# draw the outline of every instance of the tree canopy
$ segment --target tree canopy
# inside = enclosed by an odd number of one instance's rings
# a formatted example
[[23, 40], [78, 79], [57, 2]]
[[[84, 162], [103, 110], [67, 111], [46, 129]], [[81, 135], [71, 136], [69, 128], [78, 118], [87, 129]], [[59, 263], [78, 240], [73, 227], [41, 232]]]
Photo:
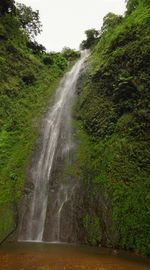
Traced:
[[64, 47], [62, 51], [63, 56], [65, 57], [67, 61], [73, 61], [80, 57], [80, 52], [79, 52], [68, 47]]
[[82, 50], [83, 49], [88, 49], [92, 47], [96, 42], [99, 35], [99, 31], [95, 29], [89, 29], [85, 31], [86, 36], [86, 40], [83, 40], [80, 46]]
[[104, 17], [103, 21], [103, 25], [101, 29], [101, 31], [102, 33], [106, 31], [111, 28], [114, 28], [117, 24], [121, 23], [123, 17], [119, 15], [117, 15], [113, 13], [109, 12], [111, 13], [109, 13]]
[[11, 11], [15, 10], [15, 7], [14, 2], [15, 4], [14, 0], [1, 0], [0, 7], [0, 15], [2, 15], [6, 13], [13, 12]]
[[39, 42], [33, 41], [30, 40], [27, 44], [27, 47], [30, 48], [33, 53], [38, 55], [39, 54], [44, 54], [42, 53], [46, 52], [46, 48], [41, 44], [37, 43]]
[[139, 4], [139, 0], [126, 0], [127, 4], [127, 12], [125, 13], [130, 14], [134, 9], [135, 11], [136, 6]]
[[145, 4], [143, 5], [148, 4], [149, 6], [150, 2], [149, 0], [126, 0], [127, 6], [126, 4], [127, 12], [126, 10], [126, 15], [130, 15], [136, 8], [139, 4]]
[[39, 15], [39, 11], [38, 10], [34, 11], [33, 12], [32, 8], [20, 3], [18, 3], [16, 4], [17, 8], [17, 15], [20, 21], [21, 25], [21, 26], [27, 35], [32, 39], [40, 33], [41, 33], [42, 29], [41, 30], [42, 25], [40, 21]]

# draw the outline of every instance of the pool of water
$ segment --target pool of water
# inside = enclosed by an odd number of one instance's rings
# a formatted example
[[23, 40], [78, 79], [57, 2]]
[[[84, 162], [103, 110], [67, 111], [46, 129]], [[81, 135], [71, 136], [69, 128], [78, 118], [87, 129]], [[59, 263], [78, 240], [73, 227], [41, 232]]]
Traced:
[[109, 249], [99, 248], [95, 248], [91, 247], [74, 245], [62, 244], [52, 243], [54, 244], [46, 243], [18, 243], [11, 243], [0, 246], [0, 270], [146, 270], [150, 269], [150, 265], [149, 265], [147, 260], [129, 253], [125, 252], [119, 251], [119, 253]]

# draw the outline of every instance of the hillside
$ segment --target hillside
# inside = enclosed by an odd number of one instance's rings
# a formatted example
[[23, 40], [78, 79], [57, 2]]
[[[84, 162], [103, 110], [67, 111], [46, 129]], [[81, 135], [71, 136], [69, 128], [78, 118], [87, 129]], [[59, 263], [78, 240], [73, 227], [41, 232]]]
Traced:
[[[40, 31], [40, 24], [38, 12], [33, 12], [31, 8], [21, 5], [16, 7], [13, 0], [3, 1], [0, 5], [0, 94], [0, 126], [1, 130], [0, 137], [0, 146], [1, 150], [0, 163], [0, 236], [0, 242], [16, 228], [18, 221], [18, 216], [20, 201], [23, 190], [27, 166], [29, 162], [31, 153], [37, 137], [37, 129], [41, 118], [46, 111], [51, 98], [62, 76], [68, 67], [68, 63], [76, 59], [80, 55], [67, 48], [65, 48], [63, 53], [48, 53], [44, 47], [36, 42], [33, 37]], [[25, 15], [31, 15], [28, 17]]]
[[[150, 73], [150, 8], [149, 1], [131, 1], [128, 1], [128, 8], [124, 17], [118, 16], [110, 13], [104, 18], [104, 22], [100, 36], [92, 46], [90, 59], [85, 73], [81, 76], [78, 88], [78, 101], [74, 113], [75, 119], [76, 135], [79, 141], [78, 149], [76, 159], [76, 164], [74, 171], [80, 179], [82, 183], [82, 196], [81, 201], [84, 206], [79, 216], [79, 220], [83, 229], [83, 236], [82, 241], [92, 245], [100, 245], [110, 247], [134, 250], [148, 255], [150, 251], [149, 225], [150, 215], [148, 204], [149, 198], [149, 132], [149, 115], [148, 108], [150, 83], [149, 79]], [[89, 43], [84, 41], [83, 45]]]
[[[56, 153], [58, 160], [57, 174], [49, 192], [50, 202], [57, 193], [58, 178], [61, 178], [63, 185], [67, 179], [76, 180], [77, 191], [73, 194], [74, 189], [70, 192], [69, 196], [60, 194], [65, 199], [58, 211], [63, 210], [59, 220], [64, 221], [63, 234], [67, 234], [67, 216], [74, 217], [75, 221], [75, 239], [81, 243], [93, 246], [101, 246], [129, 250], [146, 255], [150, 254], [150, 245], [149, 222], [150, 218], [149, 203], [150, 172], [149, 167], [149, 123], [150, 53], [150, 5], [149, 0], [127, 0], [127, 11], [123, 17], [109, 12], [104, 18], [103, 25], [100, 31], [93, 29], [86, 31], [87, 39], [82, 42], [81, 48], [91, 50], [90, 54], [77, 85], [77, 97], [73, 113], [74, 134], [77, 147], [71, 163], [64, 162], [65, 166], [61, 167], [62, 151], [60, 156]], [[61, 78], [81, 54], [66, 47], [61, 53], [49, 52], [40, 44], [35, 41], [36, 35], [41, 32], [41, 24], [38, 11], [33, 12], [31, 8], [21, 4], [19, 5], [12, 0], [2, 0], [0, 7], [0, 140], [1, 155], [0, 164], [0, 243], [17, 229], [21, 198], [23, 197], [27, 171], [38, 135], [38, 130], [40, 123], [53, 99], [52, 98]], [[33, 197], [32, 185], [26, 197]], [[64, 133], [60, 137], [60, 144], [66, 139]], [[66, 115], [71, 119], [70, 111], [65, 108]], [[50, 230], [49, 223], [45, 223]], [[63, 178], [60, 172], [63, 171]], [[69, 132], [66, 127], [65, 132]], [[75, 143], [72, 146], [74, 150]]]

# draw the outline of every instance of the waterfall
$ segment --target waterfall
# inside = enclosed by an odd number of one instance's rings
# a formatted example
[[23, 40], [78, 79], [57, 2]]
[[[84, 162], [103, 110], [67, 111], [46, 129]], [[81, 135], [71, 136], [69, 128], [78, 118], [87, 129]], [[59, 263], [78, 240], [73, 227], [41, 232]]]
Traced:
[[[73, 67], [70, 72], [67, 73], [61, 81], [56, 93], [54, 103], [49, 109], [42, 123], [40, 137], [36, 147], [35, 153], [33, 153], [33, 159], [27, 176], [28, 180], [25, 189], [23, 204], [21, 211], [19, 225], [19, 240], [28, 241], [43, 241], [43, 239], [54, 241], [61, 241], [61, 224], [62, 212], [65, 205], [71, 198], [71, 197], [76, 185], [75, 181], [71, 179], [68, 181], [60, 180], [63, 178], [59, 173], [62, 171], [60, 164], [64, 166], [64, 160], [69, 159], [74, 148], [74, 143], [72, 134], [71, 119], [71, 111], [75, 95], [77, 81], [79, 77], [80, 73], [84, 66], [85, 60], [88, 56], [88, 52], [83, 52], [80, 59], [78, 61]], [[56, 167], [60, 167], [57, 170], [59, 176], [54, 181], [54, 172]], [[48, 228], [46, 233], [45, 227]]]

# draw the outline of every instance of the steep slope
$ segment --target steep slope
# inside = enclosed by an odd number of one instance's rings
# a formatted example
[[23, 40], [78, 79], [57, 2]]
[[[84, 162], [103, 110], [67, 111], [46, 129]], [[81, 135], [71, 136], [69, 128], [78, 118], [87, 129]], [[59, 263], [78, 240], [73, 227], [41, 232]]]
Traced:
[[74, 171], [82, 181], [83, 199], [81, 198], [84, 209], [80, 210], [79, 220], [83, 229], [82, 241], [94, 245], [100, 245], [134, 250], [146, 254], [150, 253], [149, 225], [150, 215], [148, 205], [149, 195], [148, 191], [149, 185], [149, 137], [148, 130], [149, 116], [148, 112], [150, 63], [150, 8], [149, 1], [140, 1], [132, 11], [126, 13], [126, 15], [119, 23], [106, 26], [97, 43], [92, 50], [88, 67], [84, 75], [81, 77], [78, 90], [79, 94], [78, 101], [75, 110], [75, 117], [76, 135], [81, 143], [79, 143]]
[[25, 169], [29, 161], [30, 155], [37, 136], [37, 129], [41, 116], [46, 110], [49, 101], [60, 79], [67, 67], [67, 60], [60, 54], [50, 54], [46, 53], [43, 46], [39, 45], [35, 42], [31, 41], [22, 28], [18, 17], [8, 9], [0, 18], [0, 90], [1, 94], [0, 99], [0, 126], [1, 126], [0, 141], [1, 152], [0, 161], [0, 241], [4, 239], [11, 231], [16, 228], [18, 217], [18, 208], [23, 188], [25, 177]]

